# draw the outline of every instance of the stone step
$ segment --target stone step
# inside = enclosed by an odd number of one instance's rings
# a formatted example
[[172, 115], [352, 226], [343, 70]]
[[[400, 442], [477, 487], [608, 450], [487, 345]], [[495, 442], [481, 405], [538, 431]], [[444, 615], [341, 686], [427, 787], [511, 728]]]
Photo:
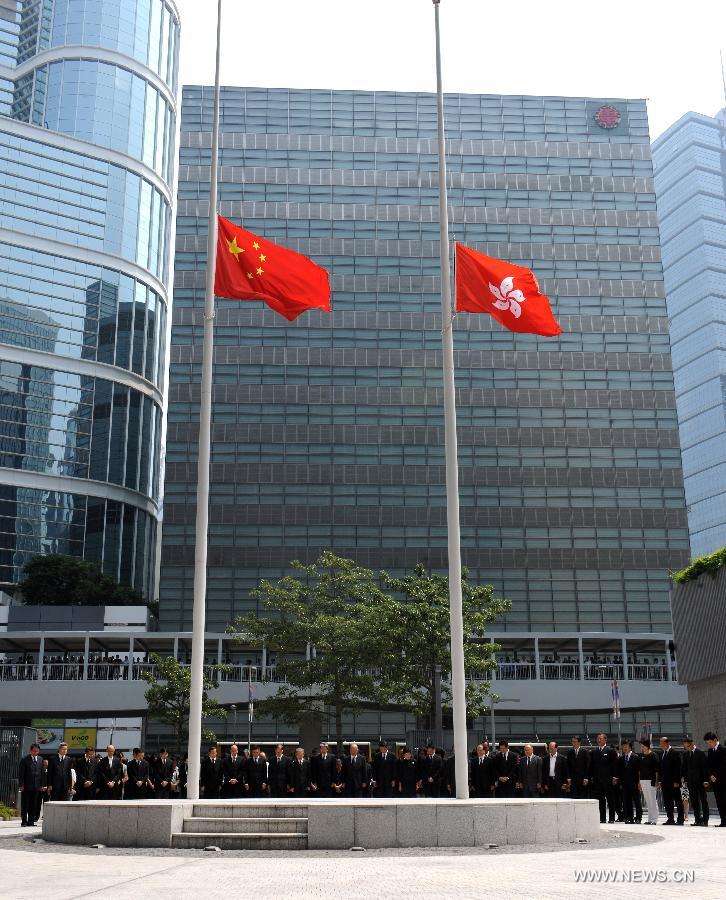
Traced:
[[241, 801], [236, 803], [214, 805], [200, 804], [193, 805], [193, 818], [298, 818], [307, 816], [307, 806], [273, 804], [267, 805], [250, 805]]
[[196, 817], [185, 819], [183, 823], [183, 833], [290, 833], [307, 833], [307, 818], [279, 817], [254, 818], [232, 817], [225, 818], [219, 817]]
[[209, 832], [189, 833], [172, 833], [172, 848], [179, 849], [203, 849], [208, 846], [216, 846], [223, 850], [302, 850], [307, 849], [308, 841], [307, 833], [284, 832], [280, 833], [229, 833]]

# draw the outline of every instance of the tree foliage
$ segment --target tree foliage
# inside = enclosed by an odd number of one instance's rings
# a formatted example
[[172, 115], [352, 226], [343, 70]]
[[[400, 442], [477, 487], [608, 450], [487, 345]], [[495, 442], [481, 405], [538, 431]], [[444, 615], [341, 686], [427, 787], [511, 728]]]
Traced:
[[[433, 711], [435, 666], [441, 666], [443, 705], [451, 703], [451, 693], [448, 681], [451, 673], [448, 578], [429, 574], [420, 564], [410, 576], [398, 579], [382, 572], [378, 575], [326, 550], [312, 566], [293, 561], [292, 566], [302, 577], [286, 576], [275, 583], [263, 580], [255, 594], [268, 616], [260, 618], [251, 614], [237, 619], [234, 629], [242, 643], [263, 646], [278, 659], [278, 673], [287, 681], [274, 696], [260, 702], [260, 711], [294, 724], [311, 712], [332, 719], [338, 747], [342, 742], [342, 715], [370, 704], [403, 707], [419, 715], [430, 716]], [[495, 667], [493, 654], [499, 647], [487, 641], [473, 639], [471, 635], [482, 635], [493, 620], [511, 607], [507, 601], [494, 598], [492, 586], [471, 585], [466, 572], [462, 580], [466, 671], [483, 675]], [[466, 687], [469, 713], [477, 716], [487, 704], [488, 682], [483, 679]], [[308, 660], [305, 648], [313, 648]]]
[[697, 579], [702, 574], [707, 573], [710, 577], [715, 578], [721, 568], [726, 567], [726, 547], [723, 547], [709, 555], [697, 558], [691, 561], [687, 567], [680, 571], [672, 573], [672, 578], [676, 583], [681, 584]]
[[[142, 672], [142, 677], [149, 685], [145, 692], [149, 717], [170, 725], [174, 730], [177, 752], [181, 753], [188, 732], [191, 680], [191, 668], [180, 664], [174, 657], [162, 657], [157, 654], [151, 654], [150, 659], [156, 670]], [[202, 719], [225, 718], [228, 711], [215, 700], [208, 697], [208, 692], [218, 686], [218, 674], [226, 669], [225, 665], [205, 666], [203, 682]], [[208, 731], [204, 735], [213, 742], [215, 738], [214, 732]]]
[[144, 603], [142, 595], [128, 585], [119, 583], [113, 578], [103, 573], [99, 564], [72, 556], [57, 554], [35, 555], [22, 567], [23, 578], [18, 586], [18, 590], [27, 605], [83, 605], [87, 606], [110, 605], [131, 605]]
[[[260, 712], [297, 724], [304, 715], [314, 714], [332, 719], [338, 747], [343, 746], [342, 719], [344, 711], [354, 711], [367, 703], [385, 702], [388, 692], [377, 670], [389, 661], [392, 646], [386, 626], [389, 598], [381, 589], [373, 572], [326, 550], [314, 564], [307, 565], [295, 560], [291, 564], [301, 577], [286, 576], [275, 583], [263, 580], [255, 593], [268, 616], [259, 618], [254, 615], [238, 617], [234, 628], [243, 643], [265, 648], [277, 657], [277, 672], [287, 680], [277, 694], [260, 702]], [[310, 658], [305, 658], [308, 645], [315, 649]]]

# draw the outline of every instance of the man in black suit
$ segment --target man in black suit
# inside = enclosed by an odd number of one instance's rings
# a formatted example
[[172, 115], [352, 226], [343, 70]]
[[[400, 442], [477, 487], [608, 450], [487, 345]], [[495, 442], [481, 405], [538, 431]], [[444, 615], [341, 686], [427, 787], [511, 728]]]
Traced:
[[230, 753], [222, 762], [223, 783], [222, 792], [222, 796], [226, 798], [240, 798], [245, 795], [246, 785], [246, 781], [245, 777], [247, 765], [247, 761], [243, 755], [239, 754], [238, 746], [234, 743], [230, 749]]
[[708, 799], [704, 785], [708, 781], [707, 762], [707, 757], [705, 752], [696, 747], [690, 736], [683, 739], [684, 750], [683, 757], [683, 776], [687, 785], [691, 808], [693, 809], [695, 821], [691, 825], [708, 827], [709, 815]]
[[618, 781], [617, 777], [618, 759], [617, 751], [607, 745], [607, 736], [601, 733], [597, 735], [596, 744], [590, 754], [590, 781], [594, 797], [599, 800], [600, 822], [605, 824], [607, 812], [607, 820], [610, 824], [615, 822], [617, 802], [616, 789]]
[[543, 762], [541, 757], [535, 755], [533, 751], [533, 747], [531, 743], [524, 744], [524, 752], [518, 763], [518, 774], [517, 779], [518, 787], [524, 798], [540, 798], [542, 790], [542, 782]]
[[41, 795], [40, 791], [42, 782], [42, 761], [39, 744], [33, 743], [30, 748], [30, 753], [20, 760], [18, 787], [21, 793], [21, 827], [26, 827], [34, 825], [39, 815]]
[[93, 748], [88, 747], [85, 751], [84, 756], [75, 763], [76, 780], [74, 800], [92, 800], [96, 798], [98, 787], [98, 783], [99, 761]]
[[346, 796], [358, 798], [363, 797], [368, 787], [369, 777], [369, 767], [366, 760], [358, 751], [358, 744], [352, 743], [349, 749], [349, 755], [344, 758], [343, 763], [343, 774], [345, 786]]
[[548, 754], [542, 761], [542, 780], [543, 796], [550, 798], [561, 798], [563, 794], [563, 789], [567, 784], [567, 763], [565, 757], [559, 753], [557, 741], [551, 741], [548, 745]]
[[153, 770], [153, 779], [155, 786], [155, 799], [170, 799], [171, 795], [171, 783], [174, 770], [174, 762], [170, 758], [166, 748], [162, 748], [157, 759], [155, 760]]
[[394, 754], [390, 752], [386, 741], [382, 741], [379, 746], [379, 750], [375, 755], [373, 763], [373, 780], [375, 783], [375, 797], [391, 797], [395, 795], [396, 785], [397, 761]]
[[421, 761], [420, 772], [420, 776], [425, 797], [439, 797], [444, 766], [444, 760], [435, 752], [435, 748], [430, 742], [426, 749], [426, 755]]
[[295, 750], [295, 757], [288, 768], [288, 792], [297, 796], [309, 796], [311, 782], [310, 767], [309, 760], [305, 758], [305, 750], [300, 747]]
[[67, 743], [61, 743], [58, 750], [58, 754], [50, 757], [48, 768], [48, 800], [63, 801], [69, 799], [72, 783], [72, 762], [67, 753]]
[[217, 748], [214, 746], [209, 748], [206, 758], [202, 761], [200, 769], [200, 779], [202, 792], [204, 799], [219, 799], [222, 782], [223, 778], [222, 765], [220, 761], [217, 757]]
[[590, 773], [590, 753], [585, 749], [581, 747], [581, 736], [573, 736], [571, 740], [572, 745], [567, 754], [567, 782], [569, 790], [569, 796], [574, 799], [585, 799], [589, 797]]
[[634, 752], [630, 741], [622, 741], [622, 753], [619, 758], [618, 773], [618, 778], [623, 794], [623, 800], [624, 822], [630, 824], [636, 823], [640, 825], [642, 818], [642, 807], [640, 791], [640, 757]]
[[476, 756], [471, 760], [470, 779], [470, 790], [473, 797], [480, 798], [492, 798], [494, 786], [493, 763], [492, 757], [488, 752], [488, 744], [479, 744], [476, 748]]
[[709, 748], [707, 756], [707, 768], [708, 778], [704, 785], [710, 785], [713, 791], [720, 817], [720, 827], [726, 827], [726, 749], [721, 745], [717, 736], [714, 732], [707, 732], [703, 737]]
[[291, 764], [291, 759], [284, 754], [284, 748], [282, 744], [276, 745], [274, 754], [270, 759], [268, 763], [268, 774], [270, 793], [271, 797], [282, 797], [287, 794], [289, 781], [288, 770]]
[[333, 780], [336, 772], [335, 757], [330, 753], [329, 746], [326, 742], [321, 742], [319, 747], [320, 753], [311, 759], [311, 790], [314, 795], [318, 797], [331, 797], [335, 793], [332, 787]]
[[507, 740], [500, 740], [499, 745], [499, 752], [495, 755], [493, 763], [493, 770], [495, 782], [495, 794], [497, 798], [508, 798], [514, 796], [518, 777], [519, 759], [517, 754], [510, 750]]
[[254, 745], [251, 752], [251, 756], [247, 763], [245, 776], [247, 784], [246, 796], [257, 798], [266, 796], [268, 785], [267, 763], [261, 756], [261, 751], [259, 745]]
[[[682, 773], [682, 763], [677, 751], [673, 750], [667, 737], [662, 736], [659, 743], [662, 751], [660, 765], [660, 783], [663, 801], [667, 817], [665, 825], [684, 825], [684, 807], [681, 793]], [[674, 805], [677, 812], [677, 820], [674, 822]]]
[[153, 784], [151, 778], [151, 768], [149, 763], [144, 757], [144, 751], [139, 748], [133, 748], [133, 758], [127, 765], [127, 775], [128, 779], [126, 783], [125, 794], [125, 799], [134, 800], [138, 800], [147, 799], [153, 790]]
[[109, 744], [106, 749], [106, 756], [101, 759], [98, 766], [98, 786], [100, 790], [99, 797], [104, 800], [120, 800], [123, 775], [123, 767], [121, 761], [115, 754], [115, 749], [113, 745]]

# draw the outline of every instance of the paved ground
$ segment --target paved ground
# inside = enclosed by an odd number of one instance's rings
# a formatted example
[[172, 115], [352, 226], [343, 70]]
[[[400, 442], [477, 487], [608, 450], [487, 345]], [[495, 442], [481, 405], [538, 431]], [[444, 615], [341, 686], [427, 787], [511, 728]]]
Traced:
[[[626, 891], [639, 898], [681, 896], [696, 900], [726, 896], [726, 829], [647, 826], [606, 826], [603, 843], [559, 850], [516, 848], [488, 851], [461, 850], [276, 853], [202, 853], [198, 851], [96, 850], [31, 842], [39, 831], [0, 824], [0, 896], [5, 900], [73, 900], [122, 897], [129, 900], [236, 897], [242, 894], [256, 900], [293, 900], [380, 895], [438, 900], [442, 898], [477, 898], [491, 894], [504, 898], [547, 900], [583, 895], [590, 899], [623, 896]], [[577, 883], [577, 872], [591, 878], [615, 877], [618, 884]], [[683, 884], [691, 871], [695, 880]]]

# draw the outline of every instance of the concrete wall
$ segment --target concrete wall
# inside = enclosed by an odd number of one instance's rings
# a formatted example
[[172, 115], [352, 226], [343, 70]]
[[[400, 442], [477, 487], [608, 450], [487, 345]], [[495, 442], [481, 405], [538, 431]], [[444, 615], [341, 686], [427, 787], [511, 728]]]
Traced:
[[193, 804], [189, 801], [119, 801], [115, 802], [87, 801], [49, 802], [44, 805], [42, 835], [45, 840], [61, 843], [91, 846], [96, 843], [119, 847], [171, 847], [171, 833], [182, 831], [183, 818], [191, 816]]
[[710, 678], [692, 682], [688, 686], [690, 714], [694, 739], [702, 746], [703, 735], [708, 731], [713, 731], [720, 737], [722, 741], [726, 741], [726, 674], [721, 674]]

